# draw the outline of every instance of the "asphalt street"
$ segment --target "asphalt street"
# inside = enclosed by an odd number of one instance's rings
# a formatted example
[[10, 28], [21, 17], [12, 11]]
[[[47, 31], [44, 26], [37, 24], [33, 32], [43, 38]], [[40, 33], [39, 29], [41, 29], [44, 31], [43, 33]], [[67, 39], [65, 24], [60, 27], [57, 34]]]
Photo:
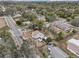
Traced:
[[20, 31], [19, 31], [15, 22], [11, 16], [5, 16], [5, 21], [6, 21], [9, 28], [10, 28], [11, 32], [13, 35], [15, 39], [14, 40], [15, 44], [20, 47], [21, 47], [22, 43], [23, 43], [23, 39], [21, 37], [22, 35]]

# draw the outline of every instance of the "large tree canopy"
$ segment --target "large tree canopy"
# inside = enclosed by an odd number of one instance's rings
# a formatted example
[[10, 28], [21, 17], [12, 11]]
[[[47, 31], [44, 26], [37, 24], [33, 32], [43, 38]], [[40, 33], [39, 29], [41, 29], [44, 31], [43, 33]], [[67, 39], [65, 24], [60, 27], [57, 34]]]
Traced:
[[73, 26], [79, 27], [79, 18], [76, 18], [72, 20], [71, 23]]

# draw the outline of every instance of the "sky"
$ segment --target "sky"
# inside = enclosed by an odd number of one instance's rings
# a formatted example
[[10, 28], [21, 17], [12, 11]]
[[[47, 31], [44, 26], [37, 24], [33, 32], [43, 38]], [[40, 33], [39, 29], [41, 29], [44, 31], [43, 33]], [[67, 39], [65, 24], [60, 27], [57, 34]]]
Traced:
[[[26, 1], [78, 1], [78, 0], [26, 0]], [[18, 1], [21, 1], [21, 0], [18, 0]], [[24, 0], [25, 1], [25, 0]]]
[[[79, 0], [11, 0], [14, 1], [79, 1]], [[12, 1], [10, 0], [3, 0], [6, 1]], [[4, 1], [2, 0], [0, 0], [0, 1]]]
[[79, 1], [79, 0], [49, 0], [52, 1]]

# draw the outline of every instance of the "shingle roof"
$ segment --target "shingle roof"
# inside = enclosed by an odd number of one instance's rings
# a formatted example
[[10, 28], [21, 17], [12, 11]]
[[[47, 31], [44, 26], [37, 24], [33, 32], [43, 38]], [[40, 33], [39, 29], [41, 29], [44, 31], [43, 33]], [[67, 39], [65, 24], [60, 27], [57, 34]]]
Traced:
[[60, 20], [58, 21], [56, 21], [52, 23], [52, 25], [61, 29], [67, 31], [65, 30], [70, 30], [72, 27], [72, 25], [71, 25], [67, 22], [63, 20], [62, 21]]

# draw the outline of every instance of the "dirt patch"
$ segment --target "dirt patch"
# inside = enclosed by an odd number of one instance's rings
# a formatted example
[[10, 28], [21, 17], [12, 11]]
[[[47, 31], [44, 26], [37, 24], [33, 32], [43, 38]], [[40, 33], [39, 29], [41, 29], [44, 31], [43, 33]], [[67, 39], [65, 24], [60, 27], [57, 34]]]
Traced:
[[6, 26], [6, 21], [5, 23], [4, 17], [0, 17], [0, 28], [2, 28]]

